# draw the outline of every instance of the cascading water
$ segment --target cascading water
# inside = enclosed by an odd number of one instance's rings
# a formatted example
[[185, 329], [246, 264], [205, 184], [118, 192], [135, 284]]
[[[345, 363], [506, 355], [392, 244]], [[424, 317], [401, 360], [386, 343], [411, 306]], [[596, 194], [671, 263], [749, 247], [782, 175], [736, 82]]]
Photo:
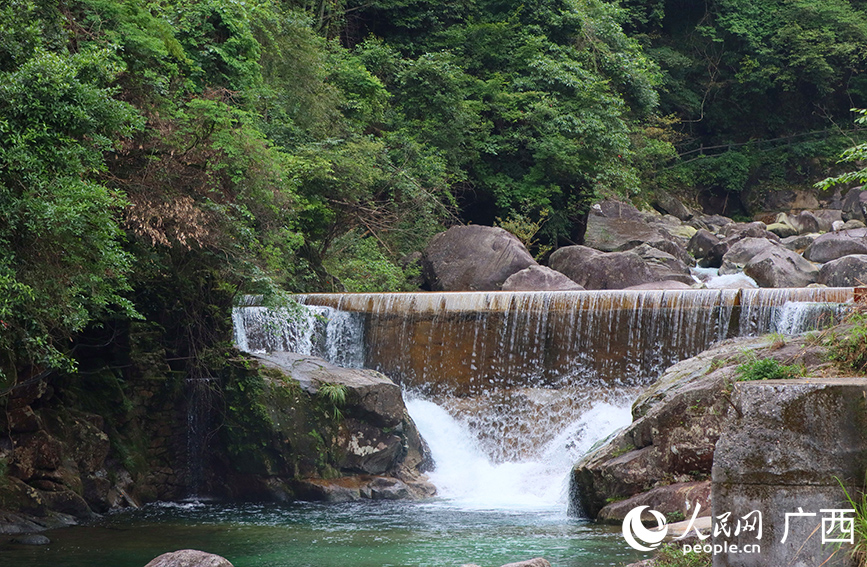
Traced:
[[438, 469], [431, 475], [443, 494], [469, 507], [552, 506], [560, 497], [567, 470], [597, 440], [630, 421], [629, 404], [641, 387], [653, 381], [665, 368], [726, 338], [775, 332], [798, 332], [834, 316], [837, 304], [852, 300], [852, 289], [780, 289], [565, 292], [497, 292], [398, 294], [317, 294], [297, 297], [311, 309], [302, 315], [250, 306], [238, 307], [235, 313], [237, 346], [248, 351], [290, 350], [324, 357], [336, 365], [377, 368], [423, 399], [410, 400], [408, 407], [432, 449]]

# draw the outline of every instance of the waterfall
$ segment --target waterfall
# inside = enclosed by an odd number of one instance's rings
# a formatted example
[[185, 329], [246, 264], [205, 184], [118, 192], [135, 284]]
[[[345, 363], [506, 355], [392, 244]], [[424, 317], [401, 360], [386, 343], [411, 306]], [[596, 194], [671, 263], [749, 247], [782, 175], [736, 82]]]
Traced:
[[340, 365], [378, 369], [424, 400], [411, 402], [415, 418], [435, 421], [423, 434], [427, 437], [453, 432], [439, 458], [438, 481], [458, 495], [473, 492], [448, 470], [459, 471], [461, 464], [487, 471], [494, 494], [511, 492], [538, 503], [551, 496], [494, 485], [527, 479], [551, 488], [543, 469], [555, 453], [570, 462], [587, 449], [586, 443], [610, 431], [622, 416], [628, 424], [628, 402], [667, 367], [729, 337], [758, 335], [770, 332], [799, 332], [839, 316], [838, 304], [852, 301], [852, 288], [799, 289], [532, 292], [405, 293], [383, 294], [311, 294], [296, 297], [305, 307], [272, 311], [249, 303], [234, 310], [236, 345], [247, 352], [287, 350], [320, 356]]

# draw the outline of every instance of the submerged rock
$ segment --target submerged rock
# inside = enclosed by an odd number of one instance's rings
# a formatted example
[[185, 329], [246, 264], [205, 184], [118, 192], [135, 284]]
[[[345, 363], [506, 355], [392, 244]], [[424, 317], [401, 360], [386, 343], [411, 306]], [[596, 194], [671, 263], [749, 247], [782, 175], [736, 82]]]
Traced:
[[500, 290], [507, 279], [512, 275], [537, 263], [518, 238], [502, 228], [476, 225], [452, 227], [447, 231], [435, 235], [423, 252], [421, 260], [425, 277], [433, 291], [479, 291]]
[[145, 565], [145, 567], [233, 567], [232, 563], [220, 556], [196, 550], [188, 549], [162, 554]]

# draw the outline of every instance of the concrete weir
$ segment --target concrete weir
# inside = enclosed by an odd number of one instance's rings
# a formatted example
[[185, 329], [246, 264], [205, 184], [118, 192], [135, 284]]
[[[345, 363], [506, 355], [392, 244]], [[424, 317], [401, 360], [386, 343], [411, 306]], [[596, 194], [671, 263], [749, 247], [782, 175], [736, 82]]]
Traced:
[[383, 294], [312, 294], [297, 297], [301, 303], [358, 315], [363, 326], [363, 364], [381, 371], [407, 386], [436, 394], [441, 389], [459, 395], [474, 395], [493, 387], [557, 387], [578, 382], [640, 385], [652, 382], [663, 369], [728, 337], [756, 335], [771, 332], [798, 332], [833, 319], [836, 304], [852, 301], [853, 288], [802, 288], [786, 289], [626, 291], [405, 293]]

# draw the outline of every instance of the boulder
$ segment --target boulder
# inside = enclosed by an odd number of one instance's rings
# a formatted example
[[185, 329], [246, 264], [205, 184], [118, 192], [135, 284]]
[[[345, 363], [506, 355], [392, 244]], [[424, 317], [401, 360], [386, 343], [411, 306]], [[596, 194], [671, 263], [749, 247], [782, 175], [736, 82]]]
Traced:
[[797, 252], [802, 252], [821, 235], [812, 232], [811, 234], [793, 236], [782, 239], [781, 244], [788, 249]]
[[802, 211], [797, 215], [793, 215], [788, 217], [789, 224], [794, 227], [799, 235], [814, 233], [830, 230], [830, 221], [823, 222], [810, 211]]
[[842, 211], [839, 209], [820, 209], [818, 210], [805, 211], [813, 215], [818, 221], [819, 225], [818, 232], [828, 232], [832, 230], [832, 226], [835, 221], [842, 221]]
[[188, 549], [162, 554], [145, 565], [145, 567], [233, 567], [232, 563], [220, 556], [196, 550]]
[[852, 254], [867, 254], [867, 229], [853, 229], [829, 233], [819, 236], [804, 252], [804, 258], [813, 262], [824, 263]]
[[359, 475], [332, 479], [306, 479], [295, 482], [296, 492], [301, 499], [314, 501], [337, 502], [352, 502], [364, 500], [386, 500], [417, 499], [433, 496], [437, 490], [427, 482], [405, 482], [399, 479], [389, 477], [365, 475]]
[[502, 287], [502, 291], [568, 291], [583, 290], [584, 288], [556, 270], [543, 266], [533, 265], [510, 276], [504, 283]]
[[720, 238], [706, 229], [699, 229], [690, 240], [687, 247], [688, 252], [698, 259], [706, 258], [715, 245], [716, 245], [720, 242]]
[[48, 537], [41, 534], [22, 534], [11, 539], [10, 543], [22, 545], [31, 545], [36, 546], [47, 545], [51, 543], [51, 541]]
[[860, 220], [854, 219], [850, 219], [844, 223], [842, 230], [858, 229], [867, 228], [867, 224]]
[[843, 257], [824, 264], [820, 270], [818, 279], [818, 283], [832, 287], [854, 287], [867, 285], [867, 254], [857, 254]]
[[631, 205], [614, 201], [604, 201], [593, 206], [588, 216], [584, 240], [584, 245], [594, 249], [606, 252], [624, 251], [648, 242], [666, 239], [659, 230], [647, 223], [643, 215]]
[[669, 290], [692, 289], [692, 286], [680, 281], [670, 280], [664, 280], [662, 281], [656, 281], [628, 287], [626, 290]]
[[657, 189], [654, 196], [653, 205], [656, 209], [664, 213], [672, 215], [682, 221], [688, 221], [695, 215], [678, 199], [666, 191], [661, 189]]
[[692, 219], [689, 223], [697, 229], [703, 228], [713, 233], [720, 233], [722, 228], [735, 222], [731, 219], [725, 216], [714, 214], [716, 215], [702, 215], [701, 217]]
[[781, 246], [773, 246], [750, 259], [744, 267], [744, 273], [753, 279], [761, 287], [777, 288], [804, 287], [817, 281], [819, 274], [818, 268], [800, 255]]
[[692, 277], [686, 264], [671, 254], [665, 252], [647, 244], [644, 244], [632, 250], [635, 253], [645, 262], [652, 275], [654, 281], [678, 281], [687, 284], [691, 284], [695, 281]]
[[421, 261], [425, 278], [433, 291], [477, 291], [500, 290], [505, 282], [511, 275], [537, 263], [518, 238], [502, 228], [473, 225], [452, 227], [447, 231], [435, 235], [425, 249]]
[[790, 224], [786, 223], [773, 223], [767, 226], [767, 230], [781, 238], [785, 238], [799, 234], [799, 230]]
[[746, 237], [731, 244], [722, 259], [719, 275], [724, 275], [737, 273], [743, 270], [746, 264], [753, 258], [770, 249], [779, 248], [779, 244], [763, 238]]
[[725, 238], [733, 242], [748, 237], [768, 239], [779, 243], [780, 238], [767, 230], [767, 224], [758, 221], [747, 223], [734, 223], [725, 225], [720, 231]]
[[846, 221], [855, 219], [863, 222], [867, 221], [867, 191], [862, 190], [862, 187], [856, 187], [849, 190], [844, 199], [842, 209], [842, 220]]
[[603, 253], [584, 246], [577, 245], [560, 248], [551, 255], [549, 263], [552, 268], [562, 273], [586, 289], [621, 289], [635, 285], [654, 281], [654, 276], [641, 257], [632, 252]]
[[607, 504], [598, 514], [597, 521], [604, 523], [615, 524], [621, 523], [629, 511], [636, 507], [645, 505], [667, 516], [670, 520], [690, 518], [696, 503], [700, 504], [699, 517], [709, 516], [711, 512], [711, 482], [707, 480], [672, 484], [658, 487], [632, 497]]
[[[848, 508], [840, 482], [853, 494], [862, 489], [867, 461], [867, 418], [864, 411], [864, 400], [867, 396], [867, 378], [812, 378], [804, 379], [735, 382], [732, 395], [733, 421], [717, 442], [713, 466], [713, 516], [729, 513], [736, 519], [753, 510], [763, 513], [760, 554], [717, 554], [713, 564], [725, 567], [762, 567], [768, 565], [790, 565], [796, 567], [823, 565], [850, 565], [837, 544], [814, 535], [825, 526], [829, 510]], [[715, 533], [714, 544], [734, 546], [756, 543], [757, 533], [732, 531]], [[801, 511], [806, 514], [790, 518], [788, 514]]]

